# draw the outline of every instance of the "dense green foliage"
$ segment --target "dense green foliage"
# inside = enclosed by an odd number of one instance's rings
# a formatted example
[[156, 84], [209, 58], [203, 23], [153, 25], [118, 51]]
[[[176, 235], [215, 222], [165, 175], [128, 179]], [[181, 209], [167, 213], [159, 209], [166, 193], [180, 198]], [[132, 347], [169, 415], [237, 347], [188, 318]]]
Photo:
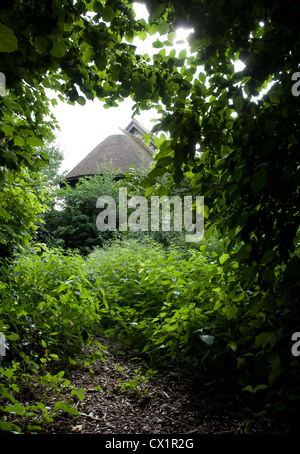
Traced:
[[[74, 357], [79, 354], [84, 341], [97, 332], [99, 317], [99, 308], [102, 303], [99, 297], [100, 288], [95, 279], [91, 279], [83, 258], [77, 255], [67, 255], [58, 250], [48, 250], [43, 246], [27, 251], [26, 255], [17, 257], [1, 268], [1, 309], [0, 330], [5, 334], [8, 345], [6, 355], [1, 360], [0, 368], [1, 382], [1, 409], [4, 415], [15, 415], [21, 420], [21, 426], [11, 422], [5, 418], [0, 422], [0, 429], [21, 432], [37, 432], [43, 424], [50, 421], [61, 411], [77, 414], [77, 409], [72, 406], [73, 402], [66, 402], [58, 398], [63, 387], [70, 386], [70, 381], [63, 378], [67, 364], [76, 364]], [[47, 408], [43, 402], [43, 393], [57, 393], [57, 399], [52, 409]], [[22, 395], [28, 391], [35, 396], [36, 405], [22, 405]], [[97, 354], [104, 358], [101, 347]], [[89, 361], [87, 356], [84, 360]]]
[[[209, 307], [214, 308], [213, 297], [221, 288], [213, 288], [212, 282], [218, 271], [217, 265], [209, 263], [202, 255], [193, 251], [183, 253], [174, 247], [167, 254], [162, 246], [149, 240], [143, 244], [132, 240], [127, 243], [116, 242], [111, 246], [96, 251], [89, 256], [87, 263], [99, 281], [104, 292], [107, 306], [102, 312], [101, 325], [105, 329], [107, 334], [114, 335], [126, 345], [136, 348], [138, 352], [145, 351], [153, 358], [157, 357], [163, 358], [163, 362], [168, 361], [170, 356], [177, 361], [190, 364], [197, 364], [201, 356], [201, 352], [196, 345], [202, 331], [205, 339], [205, 314]], [[203, 328], [197, 332], [199, 327]]]
[[197, 370], [218, 387], [218, 381], [255, 394], [260, 391], [262, 400], [257, 409], [280, 421], [284, 417], [286, 425], [293, 427], [297, 420], [296, 415], [298, 396], [298, 362], [291, 354], [289, 333], [285, 333], [285, 327], [289, 322], [292, 312], [292, 308], [287, 312], [284, 305], [274, 313], [274, 300], [258, 286], [251, 291], [245, 289], [236, 280], [236, 263], [228, 263], [228, 254], [220, 254], [222, 246], [218, 247], [218, 252], [204, 250], [213, 247], [209, 244], [202, 244], [202, 252], [191, 250], [184, 254], [173, 247], [167, 255], [159, 245], [130, 243], [125, 245], [115, 244], [110, 248], [97, 251], [90, 255], [87, 263], [92, 267], [105, 293], [107, 307], [102, 307], [101, 325], [107, 334], [119, 338], [124, 344], [147, 354], [154, 362], [167, 368], [185, 367]]
[[[13, 261], [5, 270], [4, 281], [2, 288], [2, 303], [3, 311], [11, 314], [9, 318], [10, 329], [16, 329], [21, 342], [18, 348], [22, 348], [22, 352], [38, 351], [42, 338], [47, 344], [47, 348], [51, 351], [52, 347], [58, 351], [62, 350], [68, 352], [75, 349], [77, 340], [81, 341], [81, 333], [83, 329], [90, 331], [98, 318], [97, 312], [99, 308], [97, 300], [94, 296], [96, 291], [88, 280], [84, 260], [79, 256], [65, 256], [62, 252], [53, 250], [49, 252], [41, 247]], [[86, 285], [82, 287], [83, 281]]]
[[[103, 175], [92, 177], [81, 178], [74, 188], [66, 183], [53, 191], [51, 206], [42, 217], [43, 225], [39, 227], [37, 234], [37, 240], [50, 246], [57, 246], [65, 249], [76, 250], [86, 255], [96, 247], [103, 245], [115, 238], [133, 238], [143, 240], [147, 238], [152, 238], [167, 247], [173, 243], [185, 250], [188, 246], [185, 240], [185, 234], [180, 231], [174, 231], [173, 218], [171, 214], [170, 231], [160, 231], [150, 232], [138, 231], [134, 232], [129, 229], [125, 231], [119, 231], [119, 189], [127, 188], [127, 202], [134, 196], [145, 196], [145, 191], [142, 185], [145, 175], [132, 168], [126, 174], [126, 178], [115, 181], [116, 172], [105, 171]], [[96, 208], [97, 199], [102, 196], [108, 196], [113, 198], [116, 204], [116, 231], [99, 231], [96, 224], [97, 215], [103, 210]], [[189, 194], [189, 187], [187, 181], [182, 182], [177, 188], [171, 182], [164, 178], [153, 189], [151, 195], [156, 194], [160, 195], [162, 186], [168, 192], [169, 196]], [[151, 207], [150, 194], [146, 198], [148, 205], [148, 223], [151, 227]], [[127, 218], [137, 209], [127, 206], [126, 212]], [[160, 206], [160, 219], [162, 216], [162, 210]]]
[[28, 245], [34, 233], [37, 229], [37, 225], [41, 222], [40, 214], [46, 211], [50, 196], [48, 188], [45, 181], [39, 173], [29, 174], [28, 170], [24, 168], [18, 172], [6, 170], [2, 175], [0, 198], [0, 220], [1, 224], [0, 239], [0, 258], [10, 256], [14, 251], [19, 250]]
[[66, 172], [61, 172], [60, 167], [63, 161], [64, 157], [64, 153], [60, 150], [59, 146], [51, 141], [49, 141], [44, 143], [42, 147], [41, 146], [39, 150], [47, 155], [47, 161], [46, 165], [41, 168], [40, 172], [39, 172], [47, 184], [52, 187], [56, 187], [60, 183], [64, 176]]
[[[276, 319], [272, 314], [272, 303], [267, 294], [258, 288], [252, 293], [237, 285], [235, 265], [228, 264], [226, 270], [219, 264], [228, 261], [227, 254], [221, 254], [222, 245], [207, 242], [201, 245], [201, 251], [193, 249], [185, 251], [172, 246], [167, 253], [163, 246], [150, 240], [141, 243], [132, 239], [125, 242], [119, 241], [95, 251], [86, 258], [58, 250], [48, 250], [40, 246], [15, 259], [2, 269], [1, 290], [1, 329], [6, 335], [9, 349], [0, 370], [3, 380], [1, 390], [3, 412], [9, 415], [15, 413], [23, 418], [24, 426], [16, 428], [5, 420], [1, 423], [2, 430], [34, 431], [55, 416], [60, 408], [76, 413], [70, 402], [58, 401], [56, 408], [45, 410], [41, 398], [37, 408], [25, 407], [19, 403], [25, 386], [48, 385], [53, 393], [71, 384], [62, 377], [68, 364], [74, 364], [75, 355], [79, 354], [84, 341], [92, 340], [94, 335], [106, 335], [121, 342], [124, 346], [134, 350], [135, 354], [151, 361], [151, 365], [160, 371], [189, 370], [198, 373], [211, 392], [221, 392], [220, 385], [239, 391], [251, 392], [255, 396], [259, 391], [260, 401], [255, 400], [254, 410], [264, 412], [290, 429], [294, 427], [298, 402], [298, 362], [286, 348], [288, 340], [281, 325], [290, 318], [284, 311], [277, 311]], [[42, 413], [32, 429], [32, 423], [38, 418], [37, 410]], [[255, 303], [258, 299], [261, 303], [259, 312]], [[287, 369], [292, 375], [285, 375]]]

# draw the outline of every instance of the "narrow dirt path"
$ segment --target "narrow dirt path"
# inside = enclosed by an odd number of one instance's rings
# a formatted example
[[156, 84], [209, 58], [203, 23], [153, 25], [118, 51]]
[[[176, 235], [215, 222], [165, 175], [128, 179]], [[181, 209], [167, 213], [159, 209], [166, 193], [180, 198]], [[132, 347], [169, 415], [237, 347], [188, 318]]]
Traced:
[[267, 434], [269, 430], [265, 420], [254, 420], [254, 416], [248, 408], [246, 403], [238, 396], [222, 396], [218, 398], [207, 395], [207, 390], [200, 386], [194, 378], [176, 375], [165, 377], [154, 377], [147, 379], [145, 375], [147, 369], [143, 367], [137, 361], [120, 354], [120, 347], [101, 338], [101, 342], [107, 349], [105, 362], [99, 359], [90, 366], [75, 368], [68, 378], [73, 386], [86, 389], [84, 401], [79, 399], [66, 389], [61, 394], [60, 398], [75, 400], [80, 416], [74, 416], [67, 413], [62, 413], [55, 418], [54, 422], [47, 424], [41, 432], [47, 434], [69, 434], [73, 433], [88, 434], [228, 434], [242, 434], [247, 426], [248, 433]]

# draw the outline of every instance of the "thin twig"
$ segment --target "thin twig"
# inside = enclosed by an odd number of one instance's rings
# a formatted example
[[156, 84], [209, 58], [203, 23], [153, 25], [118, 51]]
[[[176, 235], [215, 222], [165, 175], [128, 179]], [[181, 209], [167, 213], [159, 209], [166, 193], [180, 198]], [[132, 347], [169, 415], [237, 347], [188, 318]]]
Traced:
[[95, 417], [91, 415], [86, 414], [81, 412], [79, 412], [80, 416], [83, 416], [94, 420], [101, 421], [102, 421], [102, 419], [97, 417]]

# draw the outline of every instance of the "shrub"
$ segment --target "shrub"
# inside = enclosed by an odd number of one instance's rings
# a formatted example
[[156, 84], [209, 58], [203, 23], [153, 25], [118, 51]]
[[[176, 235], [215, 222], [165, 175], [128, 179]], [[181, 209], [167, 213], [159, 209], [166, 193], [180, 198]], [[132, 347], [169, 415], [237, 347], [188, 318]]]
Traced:
[[134, 347], [152, 356], [161, 356], [162, 350], [165, 357], [170, 356], [188, 363], [197, 361], [197, 330], [204, 327], [206, 318], [205, 311], [213, 307], [213, 300], [216, 294], [212, 287], [212, 280], [218, 271], [216, 265], [208, 262], [201, 254], [193, 250], [187, 251], [183, 254], [180, 249], [171, 248], [167, 254], [162, 246], [151, 241], [140, 243], [134, 240], [127, 242], [114, 243], [111, 247], [96, 251], [90, 255], [86, 264], [92, 269], [105, 293], [108, 310], [101, 309], [101, 325], [107, 334], [116, 336], [126, 344]]
[[93, 332], [96, 328], [98, 319], [99, 299], [95, 297], [98, 291], [89, 279], [84, 259], [77, 254], [65, 253], [58, 249], [49, 250], [43, 246], [33, 248], [31, 253], [18, 257], [7, 266], [2, 268], [3, 278], [1, 285], [1, 299], [3, 323], [1, 330], [6, 326], [8, 331], [12, 331], [18, 335], [18, 341], [14, 346], [14, 350], [31, 351], [38, 351], [41, 347], [41, 342], [46, 343], [48, 351], [73, 351], [81, 344], [84, 332]]
[[95, 247], [100, 246], [108, 240], [114, 237], [114, 233], [109, 231], [101, 232], [97, 229], [96, 223], [96, 219], [99, 212], [96, 207], [96, 202], [99, 197], [105, 195], [110, 196], [117, 200], [118, 196], [117, 184], [113, 173], [106, 172], [103, 176], [88, 177], [80, 179], [75, 188], [68, 185], [55, 191], [54, 196], [56, 200], [56, 205], [45, 216], [45, 226], [39, 230], [38, 241], [47, 243], [50, 247], [57, 246], [67, 249], [76, 250], [85, 255]]
[[[87, 264], [105, 292], [106, 308], [100, 307], [100, 325], [105, 334], [119, 339], [125, 345], [150, 358], [157, 369], [177, 368], [181, 370], [191, 368], [202, 374], [211, 384], [221, 392], [221, 386], [231, 386], [237, 391], [251, 392], [253, 409], [267, 414], [281, 424], [285, 422], [285, 429], [295, 427], [295, 414], [299, 400], [298, 390], [299, 386], [299, 362], [291, 354], [291, 336], [299, 319], [298, 312], [291, 307], [287, 311], [289, 299], [277, 291], [276, 286], [272, 292], [265, 291], [255, 282], [250, 290], [247, 285], [242, 286], [236, 278], [237, 262], [227, 254], [219, 255], [217, 251], [223, 250], [216, 243], [207, 245], [209, 252], [207, 259], [201, 251], [191, 249], [185, 252], [171, 247], [168, 252], [158, 243], [132, 241], [116, 243], [109, 248], [96, 251], [87, 258]], [[284, 272], [279, 265], [277, 273]]]

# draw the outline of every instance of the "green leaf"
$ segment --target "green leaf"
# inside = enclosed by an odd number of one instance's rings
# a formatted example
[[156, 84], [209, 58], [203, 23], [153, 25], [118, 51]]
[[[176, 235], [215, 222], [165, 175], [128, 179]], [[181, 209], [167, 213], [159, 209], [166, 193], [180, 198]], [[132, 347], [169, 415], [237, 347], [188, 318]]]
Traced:
[[257, 386], [253, 388], [251, 385], [247, 385], [247, 386], [242, 389], [245, 390], [246, 390], [252, 393], [253, 394], [255, 394], [257, 391], [268, 388], [268, 385], [264, 384], [260, 384], [262, 385], [257, 385]]
[[243, 98], [241, 96], [237, 96], [237, 97], [233, 99], [233, 104], [237, 113], [240, 113], [242, 111], [244, 104]]
[[229, 254], [223, 254], [220, 258], [220, 264], [222, 265], [227, 261], [230, 256]]
[[264, 169], [260, 169], [259, 171], [255, 173], [252, 179], [251, 183], [251, 187], [254, 193], [261, 191], [266, 185], [267, 181], [267, 171]]
[[154, 169], [150, 171], [148, 175], [150, 177], [148, 178], [156, 177], [164, 175], [167, 171], [166, 168], [162, 167], [155, 167]]
[[34, 425], [28, 424], [27, 429], [30, 432], [34, 432], [38, 430], [41, 430], [41, 427], [37, 425]]
[[13, 52], [17, 50], [18, 50], [18, 41], [15, 35], [13, 30], [2, 24], [0, 24], [0, 52]]
[[235, 257], [238, 262], [241, 262], [249, 257], [251, 252], [252, 248], [251, 244], [244, 244], [239, 250], [236, 254], [236, 256]]
[[263, 271], [262, 275], [263, 281], [267, 283], [270, 286], [272, 286], [275, 280], [275, 275], [272, 269], [267, 269]]
[[229, 340], [228, 345], [233, 351], [236, 351], [237, 350], [237, 346], [236, 342], [232, 341], [230, 341]]
[[130, 43], [132, 43], [134, 38], [134, 34], [130, 31], [126, 33], [125, 34], [124, 36], [126, 40], [127, 41]]
[[160, 35], [165, 35], [169, 32], [170, 28], [170, 24], [166, 21], [161, 22], [158, 26], [158, 31]]
[[82, 388], [81, 388], [78, 390], [75, 389], [71, 391], [72, 396], [73, 395], [75, 395], [82, 401], [83, 401], [85, 397], [84, 393], [81, 391], [86, 391]]
[[49, 355], [52, 359], [56, 360], [59, 360], [59, 356], [56, 354], [51, 354]]
[[261, 264], [270, 263], [268, 262], [272, 261], [275, 256], [275, 254], [272, 250], [268, 250], [270, 251], [265, 252], [262, 257], [260, 261]]
[[90, 45], [84, 52], [82, 57], [84, 61], [89, 63], [90, 62], [94, 59], [94, 54], [95, 56], [93, 48]]
[[164, 46], [164, 45], [161, 41], [157, 40], [151, 45], [155, 48], [163, 48]]
[[34, 42], [39, 52], [42, 53], [46, 52], [46, 51], [48, 47], [49, 43], [46, 37], [42, 36], [37, 36], [34, 40]]
[[95, 60], [94, 60], [97, 67], [102, 71], [106, 69], [107, 61], [106, 56], [102, 54], [98, 54], [95, 58]]
[[255, 346], [258, 347], [262, 346], [263, 349], [269, 348], [267, 349], [272, 349], [276, 343], [276, 332], [263, 332], [261, 333], [255, 337]]
[[54, 41], [53, 46], [50, 52], [52, 56], [57, 58], [61, 58], [65, 55], [66, 51], [66, 47], [64, 43], [62, 41], [58, 40], [56, 41]]
[[82, 106], [84, 106], [86, 103], [86, 101], [84, 97], [83, 96], [79, 96], [77, 99], [77, 102]]
[[198, 77], [200, 81], [200, 82], [205, 83], [206, 79], [206, 75], [204, 73], [200, 72], [199, 77]]
[[113, 81], [118, 81], [120, 76], [120, 72], [117, 70], [113, 70], [110, 72], [110, 76]]
[[104, 21], [107, 22], [111, 22], [115, 16], [115, 13], [112, 7], [111, 6], [108, 6], [104, 7], [101, 14]]
[[146, 31], [142, 30], [138, 35], [139, 39], [143, 41], [147, 38], [148, 35]]
[[26, 139], [26, 143], [32, 146], [34, 146], [38, 147], [43, 146], [43, 144], [42, 140], [41, 140], [36, 137], [29, 137]]
[[62, 401], [57, 401], [54, 406], [54, 411], [62, 409], [60, 410], [62, 410], [69, 413], [75, 415], [79, 415], [77, 407], [72, 407], [73, 402], [71, 401], [64, 402]]
[[169, 156], [165, 156], [167, 157], [160, 158], [157, 162], [157, 167], [166, 167], [173, 163], [173, 158]]
[[3, 375], [7, 377], [7, 378], [11, 378], [14, 374], [14, 369], [8, 369], [8, 368], [4, 370]]
[[7, 335], [7, 339], [13, 341], [17, 340], [19, 339], [19, 335], [15, 333], [14, 333], [10, 335]]
[[180, 51], [179, 55], [179, 59], [185, 59], [187, 55], [187, 53], [186, 49], [184, 49]]
[[[184, 176], [181, 168], [179, 168], [174, 172], [173, 177], [175, 183], [178, 184], [184, 179]], [[166, 170], [165, 168], [164, 170]]]
[[108, 310], [109, 309], [109, 305], [108, 305], [104, 289], [100, 288], [101, 294], [102, 292], [103, 302], [104, 304], [106, 309]]
[[259, 384], [261, 385], [257, 385], [254, 389], [254, 393], [255, 393], [259, 390], [265, 389], [269, 387], [268, 386], [267, 384]]
[[284, 271], [284, 275], [283, 279], [286, 286], [292, 286], [299, 282], [300, 268], [300, 258], [296, 256], [294, 256], [289, 262], [286, 267]]
[[11, 135], [12, 133], [12, 127], [9, 125], [3, 125], [2, 127], [2, 131], [6, 134], [4, 135]]
[[74, 365], [78, 364], [76, 363], [78, 362], [69, 357], [68, 359], [69, 363], [69, 364]]
[[248, 267], [244, 269], [241, 276], [241, 280], [242, 282], [249, 281], [253, 279], [254, 279], [255, 275], [255, 270], [253, 266], [248, 266]]
[[0, 206], [0, 217], [4, 218], [9, 220], [13, 218], [12, 217], [4, 208]]

